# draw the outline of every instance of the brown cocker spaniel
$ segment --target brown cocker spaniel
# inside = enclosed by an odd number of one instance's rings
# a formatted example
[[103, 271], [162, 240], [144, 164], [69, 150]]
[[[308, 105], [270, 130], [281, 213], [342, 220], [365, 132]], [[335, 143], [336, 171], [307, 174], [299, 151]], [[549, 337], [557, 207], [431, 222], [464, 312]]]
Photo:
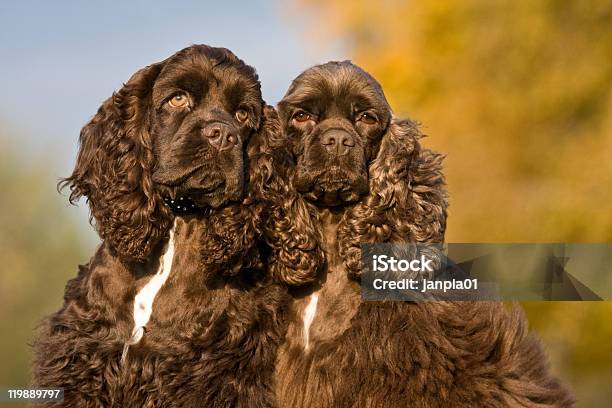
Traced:
[[315, 283], [293, 290], [293, 300], [289, 311], [287, 336], [279, 351], [276, 373], [279, 406], [289, 408], [312, 407], [564, 407], [573, 404], [568, 392], [548, 374], [544, 354], [536, 338], [527, 335], [525, 320], [519, 310], [507, 311], [500, 302], [362, 302], [360, 297], [361, 243], [389, 242], [438, 243], [444, 240], [447, 205], [441, 155], [420, 146], [420, 132], [414, 122], [394, 117], [379, 83], [359, 67], [346, 61], [323, 64], [307, 70], [295, 79], [278, 107], [283, 129], [289, 140], [295, 161], [291, 171], [294, 187], [308, 204], [309, 212], [299, 214], [310, 219], [304, 225], [314, 224], [320, 233], [319, 242], [326, 254], [326, 264]]
[[[264, 104], [256, 71], [226, 49], [194, 45], [137, 72], [122, 88], [106, 101], [81, 132], [79, 153], [74, 173], [63, 182], [71, 189], [71, 202], [86, 197], [102, 243], [92, 258], [66, 286], [63, 308], [45, 320], [35, 342], [34, 386], [65, 388], [65, 400], [56, 406], [79, 407], [274, 407], [273, 372], [277, 346], [283, 336], [282, 307], [286, 294], [282, 281], [298, 284], [311, 278], [322, 256], [316, 252], [316, 239], [303, 223], [295, 224], [300, 204], [273, 168], [286, 168], [287, 154], [275, 111]], [[271, 264], [266, 272], [264, 254]]]

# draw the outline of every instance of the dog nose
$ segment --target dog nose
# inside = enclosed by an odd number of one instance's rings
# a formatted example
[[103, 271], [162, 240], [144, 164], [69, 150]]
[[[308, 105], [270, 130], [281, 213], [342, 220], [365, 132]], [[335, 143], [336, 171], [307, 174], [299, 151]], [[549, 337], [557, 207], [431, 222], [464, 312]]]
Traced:
[[343, 155], [349, 152], [350, 149], [355, 146], [355, 142], [353, 137], [347, 132], [342, 130], [329, 130], [323, 134], [321, 139], [321, 143], [330, 153], [334, 153], [337, 155]]
[[202, 130], [203, 134], [208, 140], [210, 144], [218, 150], [221, 151], [233, 148], [238, 142], [238, 138], [236, 134], [232, 130], [229, 126], [221, 123], [214, 123], [207, 126]]

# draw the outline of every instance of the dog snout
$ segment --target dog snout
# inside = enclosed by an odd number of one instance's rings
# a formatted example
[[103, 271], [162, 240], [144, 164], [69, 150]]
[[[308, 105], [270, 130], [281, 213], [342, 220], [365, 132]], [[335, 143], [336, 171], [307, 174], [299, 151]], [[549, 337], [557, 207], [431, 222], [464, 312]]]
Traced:
[[340, 156], [348, 153], [351, 148], [355, 146], [355, 141], [352, 135], [347, 132], [343, 130], [329, 130], [322, 135], [321, 139], [321, 143], [326, 149], [330, 153]]
[[221, 123], [214, 123], [203, 128], [202, 132], [212, 146], [221, 151], [227, 150], [233, 148], [238, 142], [238, 138], [236, 132], [228, 125]]

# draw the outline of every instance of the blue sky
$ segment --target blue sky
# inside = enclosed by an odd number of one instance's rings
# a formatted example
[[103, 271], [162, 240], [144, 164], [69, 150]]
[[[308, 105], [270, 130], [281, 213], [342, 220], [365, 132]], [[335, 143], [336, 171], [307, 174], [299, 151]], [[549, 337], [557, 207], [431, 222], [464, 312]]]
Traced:
[[291, 79], [308, 66], [330, 59], [344, 58], [335, 47], [306, 45], [304, 12], [279, 1], [251, 1], [237, 2], [219, 0], [215, 1], [129, 1], [124, 2], [54, 1], [15, 1], [0, 3], [0, 87], [3, 95], [0, 99], [0, 124], [19, 140], [20, 149], [35, 155], [48, 154], [60, 158], [51, 173], [57, 178], [71, 170], [76, 153], [79, 130], [95, 112], [102, 101], [125, 82], [137, 69], [166, 57], [178, 50], [193, 43], [203, 43], [230, 48], [240, 57], [259, 71], [265, 100], [274, 104], [282, 97]]
[[[120, 1], [0, 1], [0, 138], [9, 138], [14, 149], [8, 151], [19, 156], [17, 161], [26, 168], [37, 166], [47, 169], [46, 180], [41, 180], [45, 190], [68, 207], [67, 199], [55, 193], [55, 186], [59, 178], [70, 174], [74, 164], [80, 128], [94, 115], [99, 105], [126, 81], [139, 68], [160, 60], [191, 44], [202, 43], [229, 48], [258, 71], [262, 84], [263, 95], [268, 103], [274, 104], [281, 99], [292, 78], [311, 65], [333, 59], [344, 59], [339, 45], [313, 44], [306, 41], [306, 33], [312, 30], [316, 20], [307, 17], [303, 9], [297, 10], [283, 1]], [[88, 223], [87, 208], [82, 201], [79, 210], [69, 209], [91, 246], [99, 240]]]

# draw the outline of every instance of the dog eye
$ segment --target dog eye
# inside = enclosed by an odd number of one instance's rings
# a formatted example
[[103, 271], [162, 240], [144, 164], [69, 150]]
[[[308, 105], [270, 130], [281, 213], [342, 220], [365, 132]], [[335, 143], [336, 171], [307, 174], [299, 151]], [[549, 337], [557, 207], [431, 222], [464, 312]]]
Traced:
[[309, 114], [303, 111], [299, 111], [293, 115], [293, 119], [301, 123], [308, 121], [312, 119], [312, 115]]
[[238, 109], [235, 113], [235, 115], [236, 119], [240, 122], [244, 122], [248, 119], [249, 113], [244, 109]]
[[370, 113], [364, 112], [358, 116], [357, 121], [360, 121], [366, 124], [371, 125], [375, 124], [377, 121], [376, 117]]
[[169, 105], [175, 108], [183, 108], [187, 106], [188, 106], [189, 100], [188, 96], [184, 93], [180, 93], [175, 95], [168, 101]]

